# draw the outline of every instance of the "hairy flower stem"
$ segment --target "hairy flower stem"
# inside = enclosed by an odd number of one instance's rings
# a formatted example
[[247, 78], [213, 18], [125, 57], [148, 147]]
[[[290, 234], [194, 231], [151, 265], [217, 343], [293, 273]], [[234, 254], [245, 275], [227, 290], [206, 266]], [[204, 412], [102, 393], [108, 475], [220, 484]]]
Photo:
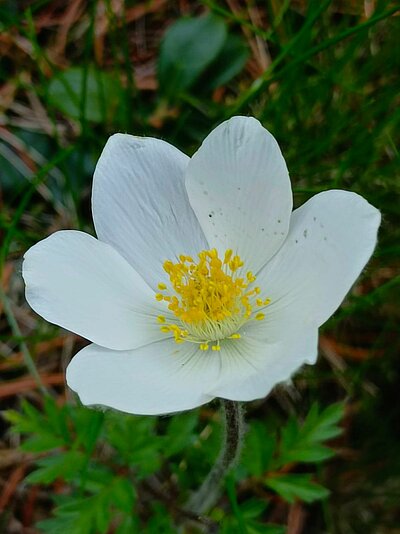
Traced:
[[225, 423], [224, 442], [219, 455], [213, 467], [198, 490], [190, 499], [186, 507], [189, 510], [199, 515], [206, 513], [216, 502], [220, 493], [221, 486], [226, 476], [239, 458], [242, 444], [242, 439], [244, 432], [244, 423], [243, 410], [239, 402], [221, 399], [221, 403], [224, 411], [225, 419]]

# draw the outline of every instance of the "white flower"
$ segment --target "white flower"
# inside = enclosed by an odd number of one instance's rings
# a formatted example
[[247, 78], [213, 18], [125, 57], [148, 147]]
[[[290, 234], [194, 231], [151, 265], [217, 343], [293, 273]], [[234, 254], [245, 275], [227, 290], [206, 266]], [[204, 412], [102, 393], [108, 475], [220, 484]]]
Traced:
[[235, 117], [215, 128], [191, 159], [162, 140], [114, 134], [107, 143], [95, 170], [92, 203], [97, 239], [79, 231], [59, 231], [34, 246], [26, 253], [23, 268], [27, 301], [43, 317], [94, 342], [75, 355], [67, 370], [67, 382], [86, 405], [104, 405], [135, 414], [162, 414], [193, 408], [218, 397], [244, 401], [265, 397], [276, 383], [286, 380], [303, 364], [316, 362], [318, 329], [338, 307], [375, 249], [380, 213], [357, 194], [335, 190], [320, 193], [292, 213], [292, 195], [287, 167], [274, 137], [253, 118]]

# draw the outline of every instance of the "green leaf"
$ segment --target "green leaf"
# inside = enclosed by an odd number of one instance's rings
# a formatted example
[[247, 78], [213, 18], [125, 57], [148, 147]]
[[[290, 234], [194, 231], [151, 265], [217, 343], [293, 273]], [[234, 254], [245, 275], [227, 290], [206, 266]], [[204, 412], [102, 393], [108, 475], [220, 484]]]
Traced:
[[68, 481], [76, 477], [83, 468], [87, 460], [85, 455], [78, 451], [69, 451], [67, 452], [61, 452], [52, 456], [39, 459], [37, 463], [39, 467], [33, 472], [29, 474], [26, 480], [31, 483], [41, 483], [48, 484], [60, 478]]
[[52, 450], [58, 448], [62, 447], [64, 443], [60, 438], [54, 435], [50, 434], [44, 434], [35, 436], [29, 438], [20, 446], [21, 450], [28, 452], [44, 452]]
[[234, 35], [228, 35], [222, 48], [217, 57], [207, 69], [206, 75], [202, 79], [202, 81], [207, 88], [212, 90], [227, 83], [235, 76], [240, 73], [244, 66], [249, 55], [249, 52], [242, 38]]
[[329, 490], [311, 480], [311, 476], [307, 474], [285, 474], [267, 478], [265, 481], [265, 485], [272, 489], [287, 501], [291, 503], [298, 499], [307, 503], [313, 502], [317, 500], [325, 499], [330, 494]]
[[82, 534], [104, 534], [107, 530], [111, 515], [108, 503], [104, 500], [102, 492], [95, 496], [75, 498], [58, 507], [56, 512], [59, 517], [71, 522], [77, 533]]
[[314, 444], [306, 444], [303, 446], [296, 446], [291, 450], [286, 452], [285, 455], [280, 458], [282, 463], [286, 464], [292, 462], [314, 463], [318, 463], [330, 458], [334, 456], [335, 452], [328, 447], [322, 445]]
[[164, 442], [164, 453], [166, 457], [169, 457], [180, 452], [196, 438], [194, 432], [198, 419], [198, 412], [194, 410], [174, 416], [170, 420]]
[[[44, 531], [50, 533], [52, 528], [58, 534], [58, 526], [64, 526], [64, 532], [82, 534], [105, 534], [109, 529], [112, 518], [119, 517], [119, 512], [123, 513], [121, 520], [123, 523], [123, 517], [132, 515], [133, 506], [135, 501], [135, 493], [130, 482], [126, 479], [122, 477], [115, 477], [109, 479], [108, 485], [101, 486], [95, 494], [82, 497], [68, 496], [63, 500], [55, 510], [56, 518], [42, 524], [46, 530]], [[125, 525], [132, 523], [125, 520]]]
[[25, 414], [12, 410], [8, 410], [3, 413], [3, 417], [10, 423], [13, 425], [12, 429], [13, 433], [27, 433], [36, 432], [39, 427], [40, 430], [40, 426], [37, 425], [37, 418], [31, 419], [27, 418]]
[[69, 411], [69, 406], [58, 406], [55, 401], [52, 397], [46, 397], [44, 401], [44, 424], [45, 428], [51, 428], [53, 432], [62, 437], [67, 445], [71, 441], [70, 434], [68, 429]]
[[37, 452], [42, 452], [69, 445], [71, 440], [67, 424], [68, 409], [66, 406], [60, 407], [56, 406], [54, 400], [49, 397], [45, 399], [44, 406], [44, 413], [39, 412], [33, 405], [24, 400], [21, 402], [21, 412], [9, 411], [4, 414], [6, 419], [13, 425], [12, 431], [24, 434], [31, 435], [21, 447], [24, 451]]
[[97, 494], [103, 491], [103, 489], [111, 486], [113, 482], [115, 476], [112, 470], [104, 465], [101, 464], [97, 461], [91, 459], [87, 466], [85, 466], [85, 470], [79, 482], [84, 485], [86, 492]]
[[308, 439], [315, 442], [327, 440], [336, 437], [342, 433], [343, 429], [337, 426], [339, 422], [343, 419], [344, 413], [344, 403], [337, 403], [329, 406], [318, 415], [314, 420], [309, 422], [306, 420], [303, 428], [305, 433], [308, 435]]
[[36, 523], [36, 525], [41, 533], [48, 534], [91, 534], [91, 525], [87, 525], [87, 528], [85, 529], [80, 520], [78, 512], [74, 514], [67, 514], [48, 519], [43, 520]]
[[252, 476], [260, 476], [268, 470], [276, 445], [276, 433], [266, 428], [265, 424], [258, 421], [251, 421], [249, 429], [245, 436], [245, 445], [243, 450], [241, 463]]
[[158, 79], [161, 93], [170, 98], [177, 96], [183, 91], [191, 87], [198, 78], [217, 56], [223, 47], [226, 36], [226, 27], [222, 20], [211, 14], [196, 18], [184, 18], [171, 25], [166, 32], [161, 45], [158, 64]]
[[162, 444], [160, 439], [157, 439], [155, 432], [156, 419], [154, 418], [129, 416], [118, 413], [109, 414], [106, 420], [105, 431], [105, 438], [107, 442], [115, 448], [118, 453], [119, 461], [125, 465], [133, 467], [138, 477], [144, 477], [157, 471], [161, 463], [160, 449]]
[[120, 510], [130, 515], [133, 505], [135, 501], [136, 495], [132, 483], [125, 478], [116, 476], [110, 488], [110, 501]]
[[104, 413], [93, 409], [89, 409], [85, 407], [79, 407], [73, 411], [71, 415], [75, 428], [77, 444], [81, 445], [90, 454], [94, 447], [101, 432], [104, 420]]
[[121, 522], [117, 527], [115, 531], [115, 534], [134, 534], [138, 533], [143, 532], [142, 528], [139, 526], [137, 517], [131, 517], [133, 516], [129, 517], [124, 517]]
[[121, 86], [118, 78], [106, 72], [100, 71], [91, 66], [87, 69], [80, 67], [74, 67], [58, 73], [52, 78], [48, 86], [48, 100], [51, 105], [66, 115], [74, 119], [79, 120], [83, 114], [88, 121], [96, 123], [104, 122], [112, 119], [118, 107], [120, 100]]
[[249, 499], [240, 504], [240, 509], [242, 514], [245, 519], [253, 519], [257, 518], [264, 513], [267, 507], [267, 503], [264, 501], [252, 498], [254, 499]]
[[344, 408], [342, 403], [332, 405], [321, 412], [316, 402], [311, 408], [302, 426], [297, 422], [295, 418], [291, 418], [281, 432], [281, 444], [280, 451], [275, 463], [275, 469], [290, 462], [311, 462], [316, 463], [321, 462], [335, 455], [333, 450], [320, 443], [326, 440], [337, 436], [343, 431], [337, 424], [343, 416], [343, 412]]

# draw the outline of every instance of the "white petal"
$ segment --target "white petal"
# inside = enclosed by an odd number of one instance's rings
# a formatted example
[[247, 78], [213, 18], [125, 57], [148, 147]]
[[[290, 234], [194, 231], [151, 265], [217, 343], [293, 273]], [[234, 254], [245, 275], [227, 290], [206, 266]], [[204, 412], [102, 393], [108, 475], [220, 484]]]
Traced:
[[239, 340], [234, 340], [221, 350], [222, 358], [222, 369], [219, 381], [212, 386], [209, 393], [218, 397], [240, 401], [248, 401], [265, 397], [275, 385], [290, 378], [304, 363], [314, 363], [317, 356], [318, 330], [315, 328], [296, 332], [287, 332], [287, 339], [280, 342], [270, 344], [248, 337], [244, 337]]
[[229, 248], [239, 253], [246, 263], [247, 267], [257, 272], [279, 248], [287, 235], [292, 205], [292, 197], [289, 177], [286, 165], [276, 140], [255, 118], [235, 117], [219, 125], [205, 140], [200, 148], [190, 161], [186, 171], [186, 186], [191, 204], [198, 218], [209, 244], [222, 252]]
[[50, 322], [59, 325], [103, 346], [114, 349], [134, 348], [149, 343], [162, 337], [156, 318], [158, 306], [154, 298], [154, 293], [128, 263], [111, 247], [82, 232], [74, 231], [60, 231], [41, 241], [26, 252], [23, 264], [23, 275], [26, 286], [26, 298], [31, 307], [40, 315]]
[[376, 245], [377, 233], [380, 222], [380, 212], [359, 195], [349, 192], [332, 190], [316, 195], [293, 213], [289, 233], [286, 241], [274, 258], [269, 262], [257, 277], [257, 283], [271, 300], [271, 304], [266, 310], [277, 320], [286, 321], [287, 326], [300, 320], [305, 324], [321, 325], [331, 316], [341, 303], [369, 259]]
[[67, 369], [67, 384], [77, 393], [84, 405], [105, 405], [128, 413], [149, 415], [171, 413], [196, 407], [210, 401], [213, 397], [205, 393], [208, 384], [215, 381], [219, 371], [219, 361], [213, 354], [200, 351], [196, 345], [189, 343], [178, 345], [169, 339], [131, 351], [112, 351], [93, 345], [86, 347], [73, 358]]
[[97, 164], [94, 176], [92, 199], [92, 206], [95, 228], [99, 239], [112, 245], [155, 290], [159, 281], [165, 281], [166, 275], [162, 267], [163, 262], [168, 259], [174, 260], [180, 254], [196, 255], [199, 251], [207, 247], [204, 236], [187, 198], [183, 175], [189, 158], [176, 148], [161, 140], [150, 138], [142, 138], [124, 134], [116, 134], [109, 139]]

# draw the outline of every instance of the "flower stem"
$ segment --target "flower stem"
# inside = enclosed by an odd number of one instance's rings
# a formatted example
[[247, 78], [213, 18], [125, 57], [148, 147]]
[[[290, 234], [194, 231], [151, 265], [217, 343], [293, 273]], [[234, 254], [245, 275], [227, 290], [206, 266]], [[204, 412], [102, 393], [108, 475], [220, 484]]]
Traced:
[[229, 400], [221, 399], [221, 402], [225, 417], [225, 423], [224, 442], [217, 460], [197, 492], [192, 496], [187, 505], [187, 509], [199, 515], [206, 513], [216, 502], [220, 494], [221, 485], [227, 475], [238, 459], [240, 455], [244, 430], [244, 425], [243, 410], [239, 402]]

